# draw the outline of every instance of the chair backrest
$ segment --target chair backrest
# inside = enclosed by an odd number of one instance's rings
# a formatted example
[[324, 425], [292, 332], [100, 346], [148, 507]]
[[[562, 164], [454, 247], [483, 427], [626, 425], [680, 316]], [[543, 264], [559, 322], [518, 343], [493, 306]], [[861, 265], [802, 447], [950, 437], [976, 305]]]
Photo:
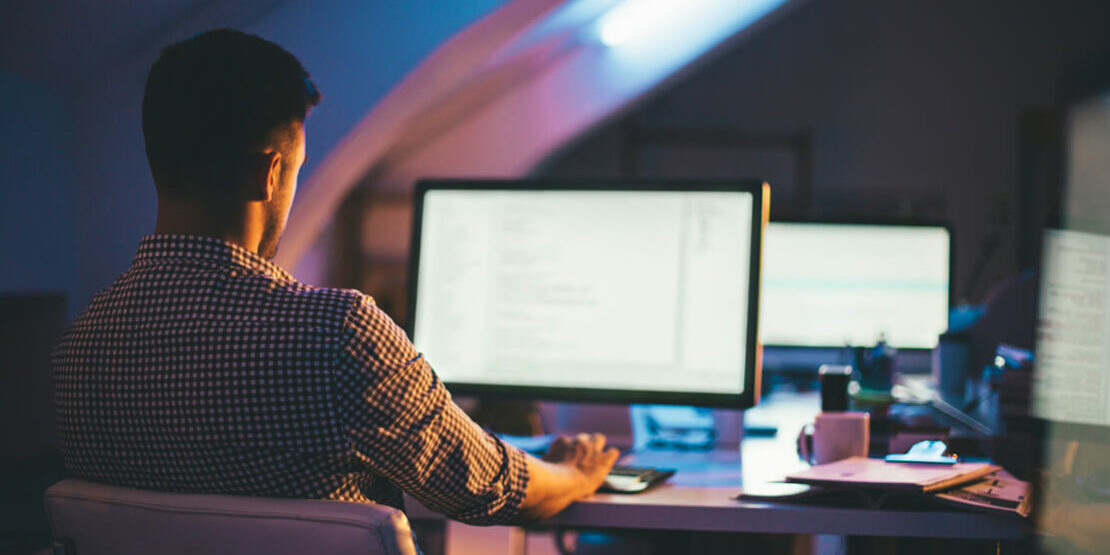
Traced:
[[337, 501], [168, 493], [105, 485], [77, 479], [66, 479], [50, 487], [44, 496], [56, 545], [79, 555], [115, 554], [120, 555], [160, 553], [164, 555], [264, 553], [274, 555], [296, 554], [409, 555], [417, 553], [407, 518], [401, 511], [390, 507]]

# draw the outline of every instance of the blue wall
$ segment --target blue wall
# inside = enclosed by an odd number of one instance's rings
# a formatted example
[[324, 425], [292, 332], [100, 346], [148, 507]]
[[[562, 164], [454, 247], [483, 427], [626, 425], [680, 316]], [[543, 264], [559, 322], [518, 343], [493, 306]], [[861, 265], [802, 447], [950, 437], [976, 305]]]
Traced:
[[0, 269], [0, 292], [19, 291], [65, 291], [69, 296], [72, 311], [75, 278], [74, 186], [71, 161], [73, 155], [70, 131], [69, 110], [61, 92], [5, 72], [0, 72]]
[[[4, 110], [2, 131], [3, 221], [0, 228], [0, 252], [7, 267], [0, 278], [0, 291], [31, 289], [69, 289], [73, 311], [81, 308], [130, 264], [140, 238], [153, 230], [157, 200], [146, 163], [141, 132], [140, 101], [146, 74], [161, 47], [203, 30], [182, 26], [167, 32], [148, 48], [133, 51], [128, 57], [96, 72], [96, 78], [62, 94], [40, 88], [17, 77], [5, 76], [0, 98]], [[393, 86], [443, 42], [500, 5], [504, 0], [381, 2], [350, 0], [323, 2], [292, 0], [276, 7], [253, 22], [206, 22], [205, 29], [227, 25], [242, 28], [283, 45], [302, 60], [325, 96], [307, 124], [309, 161], [300, 178], [306, 182], [315, 166]]]

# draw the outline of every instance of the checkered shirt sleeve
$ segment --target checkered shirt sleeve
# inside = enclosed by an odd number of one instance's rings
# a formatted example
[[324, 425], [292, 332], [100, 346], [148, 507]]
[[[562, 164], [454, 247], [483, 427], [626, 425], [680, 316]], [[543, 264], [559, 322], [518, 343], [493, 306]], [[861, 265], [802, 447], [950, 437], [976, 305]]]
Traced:
[[492, 524], [508, 522], [519, 513], [528, 479], [525, 455], [479, 427], [454, 402], [423, 356], [417, 352], [402, 330], [367, 297], [359, 296], [347, 317], [338, 368], [342, 377], [340, 417], [350, 431], [355, 452], [368, 467], [419, 500], [429, 508], [470, 524]]

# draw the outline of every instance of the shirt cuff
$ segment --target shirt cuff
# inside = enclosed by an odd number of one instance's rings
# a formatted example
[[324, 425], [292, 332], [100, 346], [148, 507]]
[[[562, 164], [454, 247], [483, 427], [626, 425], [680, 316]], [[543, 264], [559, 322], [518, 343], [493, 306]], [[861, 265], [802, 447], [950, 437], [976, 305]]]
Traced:
[[511, 522], [521, 511], [530, 477], [528, 472], [527, 455], [519, 449], [507, 444], [499, 438], [493, 436], [498, 443], [505, 456], [505, 473], [504, 482], [506, 491], [504, 504], [500, 510], [496, 512], [496, 520], [500, 522]]

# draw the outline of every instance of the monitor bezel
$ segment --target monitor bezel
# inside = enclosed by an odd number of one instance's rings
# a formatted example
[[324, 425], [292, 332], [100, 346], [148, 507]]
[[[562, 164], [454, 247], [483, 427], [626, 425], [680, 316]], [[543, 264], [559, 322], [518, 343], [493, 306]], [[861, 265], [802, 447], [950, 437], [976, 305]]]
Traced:
[[758, 321], [762, 232], [769, 216], [769, 186], [761, 179], [545, 179], [427, 179], [417, 182], [414, 190], [413, 209], [413, 224], [410, 249], [407, 334], [415, 339], [416, 308], [424, 201], [429, 191], [444, 190], [542, 191], [609, 191], [740, 192], [752, 194], [748, 306], [745, 366], [742, 393], [713, 393], [561, 387], [495, 385], [444, 381], [453, 394], [485, 398], [500, 398], [619, 404], [645, 404], [690, 405], [714, 408], [744, 409], [754, 406], [759, 400], [761, 381], [761, 359], [758, 341]]
[[[948, 235], [948, 288], [947, 303], [949, 310], [956, 306], [952, 289], [954, 279], [956, 275], [956, 242], [953, 226], [947, 221], [921, 218], [907, 219], [899, 219], [875, 217], [870, 218], [821, 216], [812, 218], [772, 218], [768, 225], [777, 223], [857, 226], [873, 226], [903, 228], [944, 228]], [[867, 347], [872, 345], [810, 345], [766, 343], [765, 347], [784, 352], [795, 349], [827, 350], [861, 346]], [[930, 352], [933, 348], [892, 346], [900, 351], [915, 352]]]

